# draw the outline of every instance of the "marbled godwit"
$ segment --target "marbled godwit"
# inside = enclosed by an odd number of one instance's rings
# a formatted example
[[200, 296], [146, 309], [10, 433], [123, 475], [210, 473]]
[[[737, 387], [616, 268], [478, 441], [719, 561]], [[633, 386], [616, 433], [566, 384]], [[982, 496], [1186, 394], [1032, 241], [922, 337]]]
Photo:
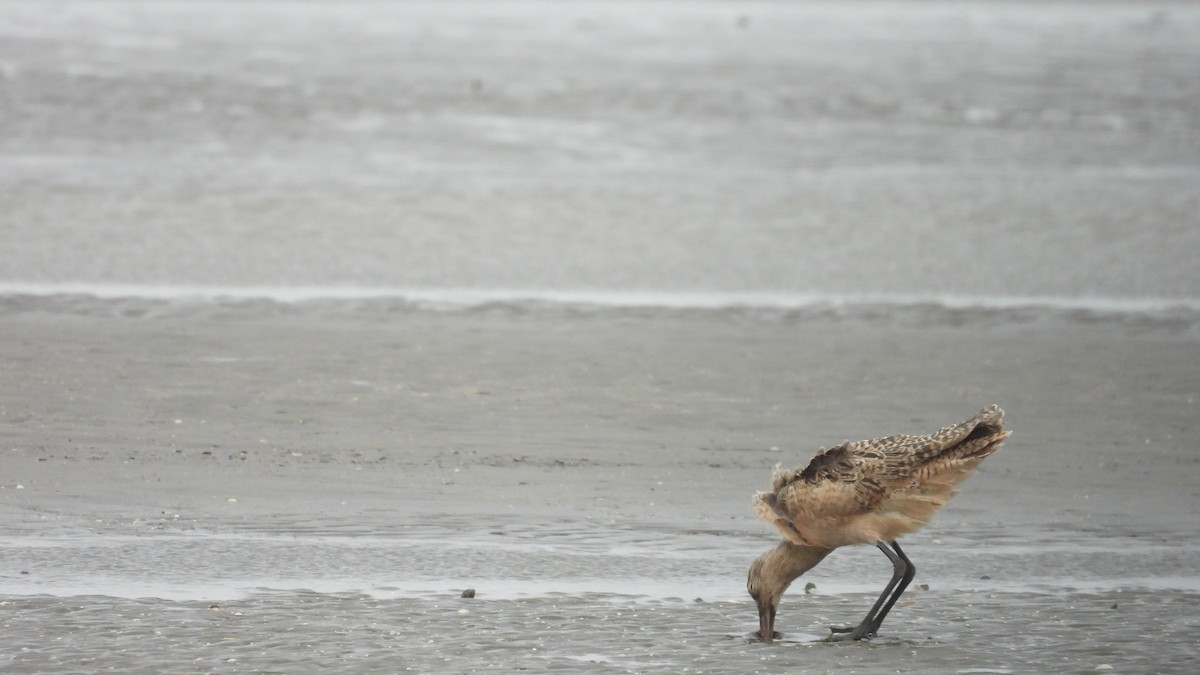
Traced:
[[861, 623], [854, 628], [834, 628], [830, 639], [858, 640], [875, 636], [883, 620], [915, 575], [915, 567], [896, 542], [897, 538], [924, 525], [955, 492], [954, 486], [966, 478], [982, 460], [994, 452], [1011, 433], [1002, 428], [1004, 412], [993, 404], [968, 420], [924, 436], [901, 435], [841, 445], [818, 453], [807, 467], [788, 471], [777, 465], [772, 477], [772, 491], [755, 494], [754, 503], [758, 516], [779, 528], [785, 540], [756, 559], [749, 569], [747, 589], [758, 605], [761, 639], [769, 641], [775, 638], [774, 622], [781, 595], [794, 580], [813, 567], [837, 547], [855, 544], [874, 544], [893, 563], [894, 575]]

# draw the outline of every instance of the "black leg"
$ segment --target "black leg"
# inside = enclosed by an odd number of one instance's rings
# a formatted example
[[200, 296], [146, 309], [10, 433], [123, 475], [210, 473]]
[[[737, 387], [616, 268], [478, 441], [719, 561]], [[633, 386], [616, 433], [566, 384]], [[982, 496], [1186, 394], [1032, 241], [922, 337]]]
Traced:
[[891, 541], [891, 546], [905, 566], [904, 574], [891, 596], [875, 618], [872, 626], [868, 635], [874, 636], [877, 632], [884, 619], [915, 576], [915, 566], [902, 550], [896, 541]]
[[910, 563], [905, 563], [901, 556], [894, 552], [883, 542], [878, 542], [877, 547], [892, 561], [894, 571], [893, 576], [871, 609], [859, 625], [851, 629], [845, 629], [835, 628], [831, 630], [836, 634], [830, 639], [843, 640], [860, 640], [871, 636], [878, 625], [876, 617], [885, 603], [889, 600], [893, 590], [903, 578]]

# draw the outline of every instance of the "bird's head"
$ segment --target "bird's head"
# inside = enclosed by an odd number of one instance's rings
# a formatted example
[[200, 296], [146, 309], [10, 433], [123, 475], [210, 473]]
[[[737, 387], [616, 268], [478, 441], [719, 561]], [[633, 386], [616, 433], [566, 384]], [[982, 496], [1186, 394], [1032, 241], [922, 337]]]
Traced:
[[774, 625], [776, 613], [780, 600], [791, 580], [780, 579], [777, 574], [773, 574], [766, 560], [769, 554], [764, 554], [752, 562], [749, 570], [747, 582], [747, 590], [757, 604], [760, 628], [756, 636], [760, 639], [769, 642], [780, 636], [774, 630]]
[[756, 637], [768, 643], [781, 635], [774, 630], [776, 613], [782, 596], [793, 581], [818, 563], [829, 553], [829, 549], [796, 545], [785, 541], [755, 559], [748, 570], [747, 590], [757, 604], [760, 627]]

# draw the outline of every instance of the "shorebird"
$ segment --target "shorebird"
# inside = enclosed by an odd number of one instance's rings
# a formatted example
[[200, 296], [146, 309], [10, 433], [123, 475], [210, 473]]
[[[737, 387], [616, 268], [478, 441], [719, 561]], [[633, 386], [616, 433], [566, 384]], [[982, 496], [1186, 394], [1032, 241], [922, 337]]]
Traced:
[[807, 467], [787, 471], [777, 464], [772, 477], [772, 491], [757, 493], [752, 500], [759, 517], [779, 528], [785, 540], [756, 559], [749, 569], [747, 589], [758, 605], [760, 629], [756, 637], [768, 642], [779, 636], [774, 630], [776, 612], [783, 593], [793, 581], [819, 563], [837, 547], [856, 544], [873, 544], [892, 562], [894, 575], [863, 620], [855, 627], [833, 628], [829, 640], [860, 640], [875, 637], [881, 623], [915, 575], [915, 568], [895, 539], [922, 526], [955, 494], [954, 486], [967, 478], [982, 460], [997, 450], [1011, 432], [1003, 429], [1003, 411], [994, 404], [968, 420], [922, 436], [901, 435], [856, 442], [820, 450]]

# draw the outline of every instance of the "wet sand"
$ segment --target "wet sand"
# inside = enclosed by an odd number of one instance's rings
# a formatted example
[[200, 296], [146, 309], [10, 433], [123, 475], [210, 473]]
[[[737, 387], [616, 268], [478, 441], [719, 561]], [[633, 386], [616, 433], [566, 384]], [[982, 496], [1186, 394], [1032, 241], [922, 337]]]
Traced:
[[[0, 672], [920, 672], [1198, 672], [1200, 450], [1197, 446], [1200, 157], [1199, 11], [1191, 3], [405, 2], [87, 2], [0, 2], [0, 612]], [[747, 642], [756, 615], [743, 587], [748, 562], [778, 539], [748, 504], [776, 463], [803, 464], [819, 446], [896, 433], [926, 433], [997, 402], [1016, 433], [928, 529], [906, 540], [924, 590], [913, 589], [872, 644], [824, 645], [829, 625], [858, 621], [891, 571], [873, 548], [839, 551], [806, 576], [781, 607], [779, 644]], [[887, 306], [701, 309], [706, 292], [880, 299]], [[351, 285], [369, 292], [478, 288], [499, 300], [452, 309], [396, 300], [332, 299]], [[692, 309], [581, 303], [573, 291], [602, 296], [649, 289]], [[311, 301], [182, 300], [197, 289], [257, 287]], [[927, 307], [951, 291], [977, 309]], [[503, 288], [539, 293], [551, 303], [517, 302]], [[98, 290], [143, 299], [73, 297]], [[1030, 297], [1041, 309], [999, 307]]]
[[[399, 302], [207, 303], [11, 297], [4, 299], [0, 363], [0, 622], [6, 637], [0, 661], [11, 672], [92, 672], [109, 669], [172, 672], [464, 672], [475, 670], [626, 672], [1048, 672], [1189, 672], [1194, 671], [1200, 598], [1199, 452], [1195, 443], [1200, 335], [1194, 321], [1078, 312], [909, 309], [659, 311], [501, 305], [437, 312]], [[886, 560], [868, 548], [838, 551], [809, 575], [816, 593], [792, 588], [779, 613], [786, 640], [771, 646], [745, 641], [756, 617], [742, 586], [748, 561], [778, 538], [748, 507], [776, 461], [799, 465], [821, 445], [894, 433], [932, 431], [995, 401], [1005, 407], [1014, 435], [927, 529], [909, 538], [907, 549], [928, 589], [911, 591], [872, 644], [823, 645], [828, 626], [860, 619], [889, 572]]]

